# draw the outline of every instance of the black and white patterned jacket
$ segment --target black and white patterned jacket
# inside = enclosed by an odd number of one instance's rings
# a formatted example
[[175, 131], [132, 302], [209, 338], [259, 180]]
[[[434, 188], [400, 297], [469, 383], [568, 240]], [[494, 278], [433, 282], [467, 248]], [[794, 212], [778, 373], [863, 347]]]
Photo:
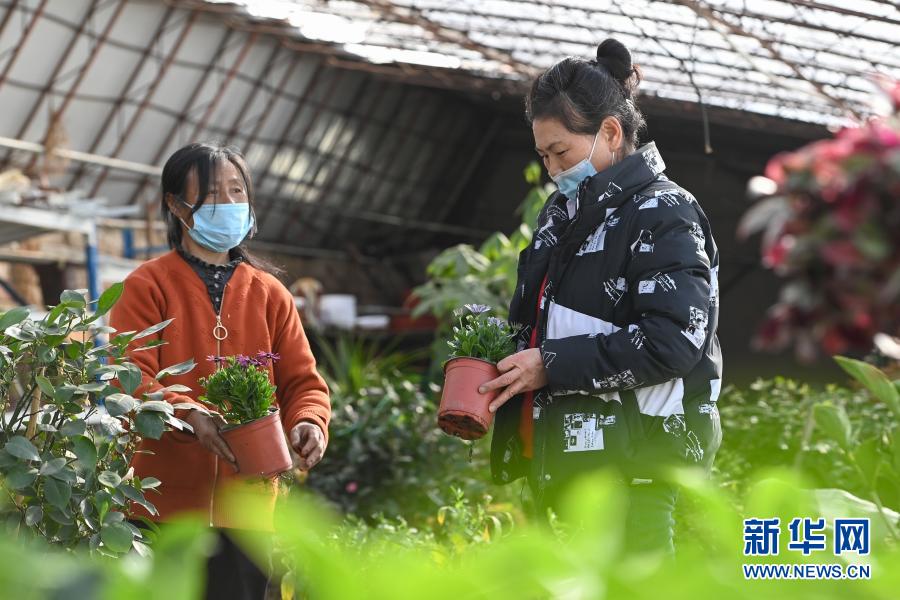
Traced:
[[716, 332], [718, 320], [718, 253], [706, 216], [694, 197], [664, 176], [665, 165], [652, 142], [611, 167], [582, 182], [574, 202], [557, 193], [549, 199], [540, 216], [532, 245], [520, 255], [516, 296], [511, 302], [510, 321], [522, 325], [518, 348], [527, 348], [532, 333], [541, 283], [548, 278], [541, 304], [538, 338], [549, 381], [548, 387], [534, 394], [534, 460], [523, 460], [518, 429], [522, 397], [515, 398], [497, 411], [490, 459], [494, 480], [502, 484], [527, 475], [541, 492], [589, 469], [612, 465], [631, 478], [651, 477], [658, 466], [680, 460], [709, 465], [722, 437], [716, 403], [721, 386], [722, 360]]

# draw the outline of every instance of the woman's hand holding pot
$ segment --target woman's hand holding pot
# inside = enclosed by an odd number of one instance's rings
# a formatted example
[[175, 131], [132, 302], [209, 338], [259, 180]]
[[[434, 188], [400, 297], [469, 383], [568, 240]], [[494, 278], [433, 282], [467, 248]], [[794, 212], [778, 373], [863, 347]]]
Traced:
[[184, 420], [193, 428], [195, 436], [206, 449], [233, 465], [237, 470], [237, 463], [227, 443], [218, 432], [225, 422], [221, 415], [204, 413], [198, 410], [191, 410]]
[[547, 376], [539, 348], [531, 348], [506, 357], [496, 365], [502, 375], [495, 379], [482, 385], [478, 392], [483, 394], [493, 390], [502, 390], [488, 407], [492, 413], [517, 394], [539, 389], [547, 385]]
[[308, 471], [318, 463], [322, 458], [324, 454], [326, 444], [324, 435], [322, 431], [316, 424], [309, 422], [300, 422], [290, 431], [289, 440], [291, 445], [298, 454], [300, 458], [300, 462], [299, 466], [301, 470]]

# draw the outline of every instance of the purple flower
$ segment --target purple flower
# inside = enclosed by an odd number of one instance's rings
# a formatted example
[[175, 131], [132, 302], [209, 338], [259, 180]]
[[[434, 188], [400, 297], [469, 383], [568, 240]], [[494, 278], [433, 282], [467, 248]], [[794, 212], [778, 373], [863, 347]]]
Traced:
[[224, 357], [212, 355], [207, 356], [207, 361], [212, 362], [218, 366], [223, 364], [227, 362], [227, 359]]
[[242, 368], [246, 368], [252, 364], [255, 364], [255, 360], [247, 356], [239, 355], [236, 359], [237, 364], [239, 364]]
[[506, 322], [499, 318], [495, 317], [489, 317], [488, 321], [490, 325], [498, 329], [502, 329], [506, 326]]
[[478, 315], [489, 312], [492, 308], [490, 306], [479, 304], [466, 304], [465, 307], [469, 312], [475, 315]]
[[259, 362], [260, 366], [264, 366], [270, 362], [274, 364], [276, 362], [280, 360], [280, 354], [262, 351], [258, 352], [256, 357], [258, 362]]

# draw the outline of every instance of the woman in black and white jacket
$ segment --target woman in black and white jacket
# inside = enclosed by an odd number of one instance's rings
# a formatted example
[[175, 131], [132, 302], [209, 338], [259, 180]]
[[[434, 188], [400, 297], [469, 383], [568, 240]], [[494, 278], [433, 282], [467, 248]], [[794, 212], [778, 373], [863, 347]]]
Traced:
[[657, 548], [671, 551], [677, 491], [658, 476], [664, 466], [683, 462], [710, 465], [722, 437], [716, 403], [721, 386], [722, 360], [716, 333], [718, 318], [718, 253], [707, 218], [694, 197], [665, 176], [663, 161], [653, 142], [637, 148], [638, 132], [645, 124], [634, 97], [640, 76], [626, 47], [611, 38], [600, 44], [595, 61], [567, 57], [536, 78], [526, 102], [537, 151], [559, 189], [543, 207], [532, 243], [520, 256], [516, 294], [511, 303], [510, 321], [522, 325], [518, 352], [499, 364], [502, 375], [484, 388], [501, 390], [491, 408], [497, 411], [491, 457], [493, 477], [502, 484], [526, 476], [541, 506], [552, 506], [560, 490], [575, 476], [601, 467], [616, 467], [629, 485], [630, 511], [625, 525], [630, 549]]

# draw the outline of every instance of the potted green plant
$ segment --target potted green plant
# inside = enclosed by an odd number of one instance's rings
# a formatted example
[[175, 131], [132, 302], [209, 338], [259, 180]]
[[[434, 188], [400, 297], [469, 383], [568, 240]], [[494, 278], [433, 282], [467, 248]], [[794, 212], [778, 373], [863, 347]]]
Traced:
[[482, 395], [478, 390], [481, 385], [500, 376], [496, 363], [515, 351], [515, 328], [503, 320], [489, 315], [491, 308], [484, 305], [468, 304], [456, 313], [458, 321], [453, 328], [450, 342], [450, 359], [444, 364], [445, 380], [438, 416], [439, 427], [447, 433], [468, 440], [480, 439], [488, 432], [493, 416], [487, 407], [496, 396], [496, 390]]
[[200, 380], [200, 384], [205, 388], [205, 395], [199, 399], [216, 407], [227, 423], [221, 434], [229, 446], [236, 459], [239, 472], [249, 477], [270, 477], [291, 469], [292, 462], [283, 431], [278, 410], [274, 407], [276, 387], [271, 381], [267, 367], [280, 359], [279, 355], [267, 352], [260, 352], [253, 356], [242, 355], [225, 357], [211, 356], [207, 358], [219, 367], [213, 374]]

